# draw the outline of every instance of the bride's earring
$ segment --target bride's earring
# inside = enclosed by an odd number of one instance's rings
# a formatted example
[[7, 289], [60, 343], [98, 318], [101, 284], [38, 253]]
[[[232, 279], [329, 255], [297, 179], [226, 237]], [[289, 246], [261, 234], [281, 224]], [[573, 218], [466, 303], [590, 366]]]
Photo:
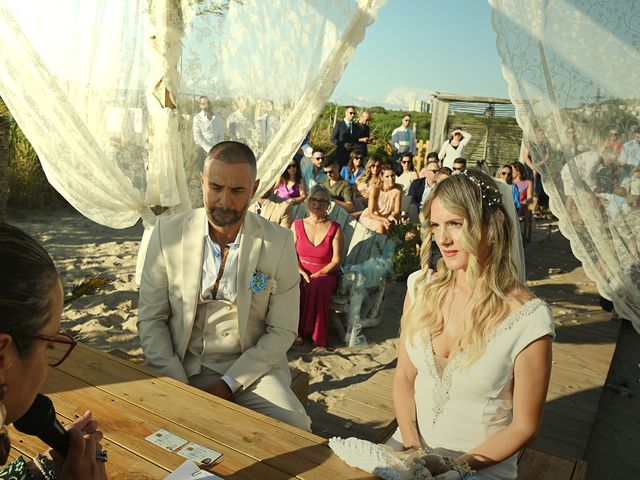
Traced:
[[8, 431], [5, 424], [6, 416], [6, 408], [2, 402], [4, 398], [7, 388], [6, 384], [1, 384], [0, 387], [0, 454], [0, 465], [4, 465], [6, 462], [10, 452], [10, 441]]

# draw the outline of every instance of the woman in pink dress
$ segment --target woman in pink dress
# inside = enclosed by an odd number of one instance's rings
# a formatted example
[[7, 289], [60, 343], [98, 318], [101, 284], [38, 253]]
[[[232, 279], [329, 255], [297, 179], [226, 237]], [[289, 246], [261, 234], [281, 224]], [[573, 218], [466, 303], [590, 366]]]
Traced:
[[295, 160], [291, 160], [274, 188], [275, 195], [288, 202], [293, 203], [300, 203], [305, 200], [306, 190], [304, 182], [302, 178], [299, 166]]
[[306, 202], [309, 214], [305, 219], [298, 219], [293, 222], [292, 229], [301, 278], [300, 313], [299, 334], [295, 341], [296, 345], [302, 345], [305, 339], [310, 338], [316, 346], [327, 347], [327, 333], [329, 309], [332, 293], [336, 289], [342, 255], [343, 237], [339, 224], [327, 219], [327, 212], [331, 197], [330, 192], [321, 185], [315, 185], [310, 191]]

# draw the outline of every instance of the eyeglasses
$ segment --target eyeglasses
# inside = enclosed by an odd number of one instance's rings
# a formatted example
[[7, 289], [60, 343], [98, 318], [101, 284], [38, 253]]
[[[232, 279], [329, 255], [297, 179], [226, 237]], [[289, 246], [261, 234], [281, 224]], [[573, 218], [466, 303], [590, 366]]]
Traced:
[[286, 167], [288, 168], [297, 168], [297, 164], [291, 164]]
[[320, 205], [325, 205], [329, 204], [329, 201], [325, 199], [315, 198], [316, 197], [312, 197], [309, 199], [310, 203], [314, 203]]
[[356, 112], [352, 111], [347, 111], [346, 113], [349, 115], [355, 115]]
[[500, 176], [507, 176], [512, 172], [500, 172]]
[[66, 333], [60, 333], [56, 336], [52, 336], [41, 334], [18, 334], [18, 336], [41, 340], [49, 342], [46, 350], [47, 362], [48, 366], [55, 367], [59, 366], [66, 359], [77, 344], [77, 341], [70, 335]]
[[405, 122], [409, 122], [411, 120], [409, 119], [404, 119], [401, 121]]
[[324, 159], [324, 156], [315, 156], [317, 157], [313, 157], [313, 159]]
[[457, 167], [453, 166], [452, 169], [452, 170], [457, 171], [465, 170], [464, 169], [464, 167], [460, 166], [461, 167]]
[[428, 169], [425, 171], [433, 173], [437, 173], [438, 171], [438, 169]]
[[413, 162], [410, 160], [402, 160], [401, 163], [408, 164]]

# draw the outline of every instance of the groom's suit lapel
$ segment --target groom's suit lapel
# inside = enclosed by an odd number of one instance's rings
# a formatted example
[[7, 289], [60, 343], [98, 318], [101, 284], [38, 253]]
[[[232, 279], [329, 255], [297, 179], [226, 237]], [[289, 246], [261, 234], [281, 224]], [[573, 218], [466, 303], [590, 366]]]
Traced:
[[263, 230], [262, 226], [258, 220], [258, 216], [252, 213], [247, 212], [241, 232], [238, 262], [236, 303], [238, 315], [238, 325], [241, 344], [243, 351], [246, 347], [244, 343], [246, 337], [245, 334], [251, 306], [251, 299], [252, 293], [250, 287], [250, 283], [257, 266], [263, 242]]
[[[206, 215], [205, 211], [203, 208], [194, 210], [194, 214], [189, 216], [185, 219], [182, 238], [182, 267], [183, 315], [184, 334], [187, 342], [190, 337], [196, 312], [200, 290], [200, 279], [203, 259], [204, 237], [206, 224], [205, 219]], [[186, 345], [182, 351], [186, 350]]]

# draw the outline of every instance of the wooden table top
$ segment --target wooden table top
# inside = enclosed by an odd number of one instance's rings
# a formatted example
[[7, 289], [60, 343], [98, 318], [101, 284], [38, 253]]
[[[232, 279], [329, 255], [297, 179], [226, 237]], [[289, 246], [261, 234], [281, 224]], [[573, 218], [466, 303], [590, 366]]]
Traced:
[[[324, 438], [303, 431], [166, 377], [158, 377], [149, 370], [80, 344], [61, 366], [50, 370], [42, 392], [51, 398], [61, 421], [65, 424], [91, 409], [105, 436], [102, 444], [109, 454], [108, 470], [109, 478], [131, 480], [162, 479], [184, 462], [184, 458], [146, 441], [145, 437], [163, 428], [187, 440], [220, 452], [222, 456], [210, 470], [225, 479], [276, 480], [295, 478], [309, 480], [344, 479], [362, 480], [377, 478], [346, 465], [328, 447]], [[31, 457], [45, 450], [46, 446], [36, 438], [23, 435], [11, 428], [12, 457], [19, 455]]]

